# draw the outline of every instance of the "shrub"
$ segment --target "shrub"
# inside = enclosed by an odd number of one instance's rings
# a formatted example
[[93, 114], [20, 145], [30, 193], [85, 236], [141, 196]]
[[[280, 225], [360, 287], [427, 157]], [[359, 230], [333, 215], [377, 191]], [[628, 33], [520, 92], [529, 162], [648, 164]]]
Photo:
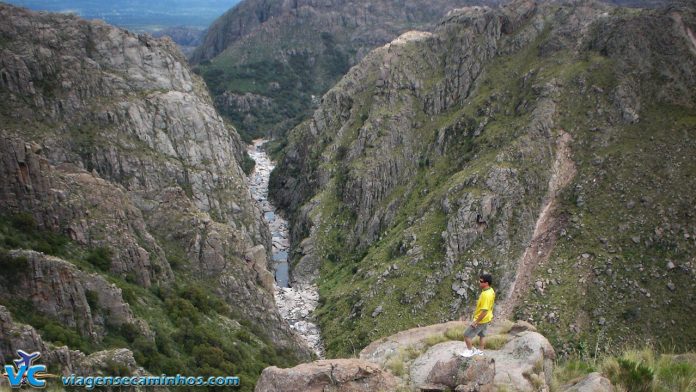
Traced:
[[41, 330], [41, 334], [44, 339], [52, 342], [58, 346], [66, 345], [73, 349], [77, 349], [84, 352], [90, 352], [90, 345], [75, 331], [67, 328], [53, 321], [49, 321]]
[[130, 370], [127, 366], [112, 360], [110, 360], [105, 363], [105, 365], [103, 369], [104, 373], [110, 376], [117, 376], [122, 377], [132, 375]]
[[11, 285], [17, 283], [19, 276], [25, 272], [28, 266], [28, 260], [24, 257], [13, 257], [9, 255], [9, 253], [1, 249], [0, 250], [0, 276], [6, 278], [7, 283]]
[[633, 392], [650, 392], [652, 389], [652, 383], [654, 375], [653, 370], [641, 363], [625, 358], [619, 358], [614, 361], [610, 361], [609, 366], [605, 367], [606, 374], [615, 385], [621, 385], [627, 390]]
[[242, 169], [246, 175], [250, 175], [253, 171], [255, 167], [256, 162], [250, 157], [246, 151], [244, 151], [243, 158], [241, 165]]
[[175, 322], [183, 320], [187, 320], [196, 325], [200, 323], [200, 315], [198, 309], [189, 301], [183, 298], [175, 298], [166, 300], [166, 304], [170, 318]]
[[689, 392], [696, 391], [696, 362], [680, 361], [675, 360], [672, 356], [663, 355], [657, 364], [655, 383], [655, 390], [662, 392], [672, 391], [677, 392]]
[[36, 221], [31, 214], [27, 213], [18, 213], [10, 216], [9, 219], [11, 224], [14, 228], [23, 232], [29, 234], [33, 233], [37, 227]]
[[105, 272], [110, 270], [112, 261], [112, 252], [110, 249], [103, 247], [98, 247], [90, 250], [85, 258], [87, 262], [88, 262], [94, 266], [98, 269]]
[[85, 295], [86, 299], [91, 311], [94, 313], [94, 312], [98, 312], [100, 308], [99, 305], [99, 294], [95, 291], [89, 290], [85, 290]]
[[131, 304], [135, 302], [138, 296], [137, 297], [136, 291], [132, 288], [125, 285], [121, 287], [122, 293], [122, 297], [127, 303]]
[[200, 313], [207, 314], [214, 312], [225, 315], [229, 313], [227, 305], [218, 297], [203, 288], [203, 284], [194, 285], [190, 285], [182, 286], [178, 291], [179, 297], [186, 298]]

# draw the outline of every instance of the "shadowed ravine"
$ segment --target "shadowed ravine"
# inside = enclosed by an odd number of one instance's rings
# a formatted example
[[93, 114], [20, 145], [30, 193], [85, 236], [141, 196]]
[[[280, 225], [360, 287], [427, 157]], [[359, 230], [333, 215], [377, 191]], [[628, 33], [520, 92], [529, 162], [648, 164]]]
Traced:
[[282, 317], [287, 320], [291, 327], [313, 350], [319, 357], [323, 359], [324, 350], [318, 326], [314, 322], [313, 313], [317, 306], [319, 297], [317, 287], [313, 285], [297, 285], [289, 288], [289, 267], [288, 263], [289, 239], [288, 223], [268, 200], [268, 186], [270, 173], [274, 169], [274, 164], [263, 149], [266, 139], [257, 139], [248, 147], [247, 151], [256, 164], [254, 170], [249, 177], [249, 185], [254, 199], [259, 203], [272, 235], [273, 273], [275, 277], [275, 300]]

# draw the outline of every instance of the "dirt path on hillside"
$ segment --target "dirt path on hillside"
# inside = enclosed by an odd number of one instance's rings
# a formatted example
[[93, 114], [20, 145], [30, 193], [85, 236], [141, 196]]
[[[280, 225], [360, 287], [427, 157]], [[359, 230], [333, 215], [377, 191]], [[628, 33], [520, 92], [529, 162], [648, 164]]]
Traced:
[[549, 181], [549, 188], [531, 240], [517, 264], [517, 270], [513, 281], [509, 289], [507, 297], [501, 302], [496, 313], [496, 319], [501, 320], [510, 319], [514, 308], [528, 292], [533, 284], [532, 279], [536, 266], [547, 261], [554, 246], [560, 230], [566, 224], [557, 216], [558, 195], [572, 180], [577, 172], [571, 157], [570, 143], [572, 139], [571, 135], [561, 129], [557, 140], [556, 157], [553, 168], [553, 173]]

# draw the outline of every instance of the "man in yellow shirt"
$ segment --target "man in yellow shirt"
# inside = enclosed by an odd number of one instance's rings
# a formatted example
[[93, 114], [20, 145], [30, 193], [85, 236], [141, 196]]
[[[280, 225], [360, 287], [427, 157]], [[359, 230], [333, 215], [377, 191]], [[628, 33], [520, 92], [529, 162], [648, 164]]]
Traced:
[[[459, 355], [466, 357], [470, 357], [474, 355], [483, 355], [485, 332], [489, 324], [493, 318], [493, 312], [495, 297], [495, 292], [491, 286], [493, 277], [489, 274], [482, 274], [479, 278], [480, 287], [482, 291], [479, 297], [474, 315], [472, 324], [468, 327], [464, 333], [467, 349]], [[473, 348], [472, 344], [472, 340], [477, 334], [480, 339], [480, 349]], [[464, 322], [464, 315], [459, 319]]]

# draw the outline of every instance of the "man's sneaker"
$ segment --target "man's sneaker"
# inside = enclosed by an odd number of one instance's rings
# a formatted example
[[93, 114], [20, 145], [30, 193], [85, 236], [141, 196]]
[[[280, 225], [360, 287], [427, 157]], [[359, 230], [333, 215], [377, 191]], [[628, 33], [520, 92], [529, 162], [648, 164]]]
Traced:
[[466, 358], [471, 357], [475, 354], [473, 350], [472, 350], [467, 349], [460, 353], [459, 354], [459, 355]]
[[478, 355], [483, 356], [484, 354], [484, 352], [479, 349], [476, 349], [476, 347], [473, 351], [473, 355]]

